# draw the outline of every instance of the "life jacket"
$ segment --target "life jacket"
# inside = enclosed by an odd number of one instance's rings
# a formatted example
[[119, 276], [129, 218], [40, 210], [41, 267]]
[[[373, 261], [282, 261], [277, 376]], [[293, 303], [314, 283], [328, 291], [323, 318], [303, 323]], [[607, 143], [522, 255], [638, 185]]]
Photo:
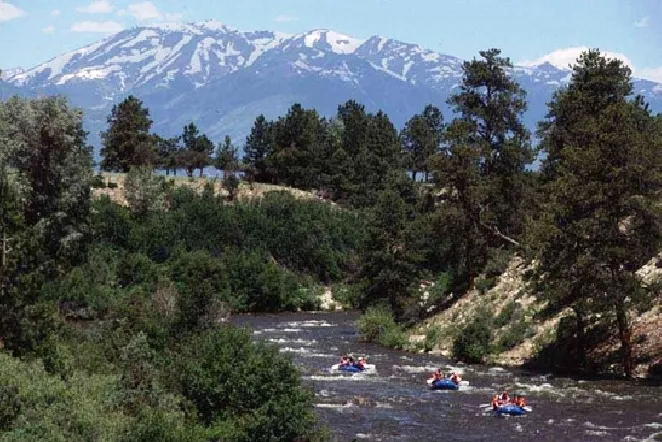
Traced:
[[459, 383], [459, 379], [457, 373], [452, 373], [451, 378], [450, 376], [451, 381], [457, 384]]
[[526, 406], [526, 402], [524, 397], [520, 397], [522, 398], [517, 399], [517, 406], [521, 407], [525, 407]]
[[507, 393], [505, 393], [501, 395], [501, 400], [505, 402], [508, 402], [509, 401], [509, 397]]
[[493, 396], [491, 404], [494, 411], [495, 410], [499, 407], [499, 400], [497, 396]]
[[441, 374], [437, 371], [438, 372], [434, 372], [433, 377], [434, 381], [442, 380], [441, 379]]

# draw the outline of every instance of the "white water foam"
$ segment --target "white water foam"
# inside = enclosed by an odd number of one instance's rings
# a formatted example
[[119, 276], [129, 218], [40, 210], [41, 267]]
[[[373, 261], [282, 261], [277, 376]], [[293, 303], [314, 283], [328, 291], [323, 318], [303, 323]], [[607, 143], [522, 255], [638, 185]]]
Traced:
[[291, 343], [303, 345], [310, 346], [317, 344], [316, 340], [295, 339], [275, 338], [271, 338], [266, 341], [273, 343]]
[[283, 347], [279, 349], [279, 352], [283, 352], [302, 353], [309, 353], [310, 350], [306, 348], [302, 347], [297, 348], [289, 347]]
[[287, 322], [284, 324], [291, 328], [302, 327], [333, 327], [338, 325], [334, 324], [328, 322], [324, 320], [307, 320], [305, 321], [293, 321]]

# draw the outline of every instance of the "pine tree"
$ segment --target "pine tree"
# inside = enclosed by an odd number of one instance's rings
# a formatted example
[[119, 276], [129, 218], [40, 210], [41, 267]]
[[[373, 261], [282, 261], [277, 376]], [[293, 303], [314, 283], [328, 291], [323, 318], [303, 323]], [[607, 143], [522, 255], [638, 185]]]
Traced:
[[107, 119], [109, 126], [108, 130], [101, 133], [103, 144], [101, 151], [102, 160], [101, 165], [101, 170], [127, 173], [132, 165], [143, 165], [152, 164], [156, 161], [155, 146], [155, 138], [149, 133], [152, 123], [148, 109], [143, 107], [143, 102], [131, 95], [118, 105], [114, 105], [110, 114]]
[[184, 145], [184, 152], [182, 152], [182, 161], [187, 171], [187, 176], [192, 177], [194, 169], [199, 169], [199, 176], [202, 177], [204, 168], [211, 162], [210, 159], [214, 149], [214, 145], [208, 137], [204, 134], [200, 134], [199, 128], [192, 122], [183, 128], [181, 139]]
[[247, 172], [256, 182], [271, 182], [271, 178], [268, 171], [267, 159], [274, 147], [273, 132], [273, 123], [265, 119], [264, 115], [260, 115], [256, 119], [250, 133], [246, 138], [244, 149], [245, 154], [243, 160], [247, 168]]
[[453, 292], [462, 293], [472, 286], [474, 278], [478, 275], [486, 263], [487, 251], [487, 243], [485, 239], [485, 230], [481, 219], [486, 197], [486, 187], [482, 172], [482, 161], [483, 141], [472, 136], [474, 123], [466, 120], [456, 119], [448, 127], [444, 135], [445, 142], [441, 150], [431, 161], [434, 172], [434, 181], [443, 201], [437, 210], [438, 214], [435, 218], [438, 224], [437, 229], [443, 232], [441, 236], [448, 238], [450, 245], [446, 259], [454, 276]]
[[501, 57], [499, 48], [480, 52], [481, 59], [464, 62], [464, 76], [460, 92], [449, 98], [449, 104], [453, 105], [460, 118], [471, 123], [465, 127], [471, 131], [471, 137], [481, 140], [481, 174], [490, 185], [486, 189], [487, 197], [484, 203], [482, 217], [484, 226], [489, 227], [488, 233], [494, 246], [512, 245], [511, 237], [516, 236], [522, 232], [525, 166], [533, 161], [533, 152], [530, 145], [530, 135], [521, 120], [522, 116], [526, 109], [525, 92], [520, 85], [508, 77], [507, 70], [513, 67], [508, 58]]
[[[581, 338], [597, 313], [614, 318], [621, 343], [623, 366], [626, 377], [632, 374], [631, 313], [647, 295], [635, 272], [661, 249], [662, 235], [658, 200], [662, 189], [662, 140], [656, 132], [656, 122], [639, 96], [630, 101], [631, 83], [630, 71], [621, 61], [604, 58], [597, 49], [581, 55], [574, 68], [570, 86], [555, 95], [550, 107], [549, 119], [541, 125], [545, 136], [543, 145], [548, 156], [544, 166], [547, 183], [544, 190], [547, 195], [543, 214], [532, 227], [531, 244], [539, 261], [538, 273], [548, 296], [558, 308], [570, 307], [576, 312], [577, 334]], [[585, 346], [580, 342], [578, 351], [583, 352]]]
[[408, 163], [411, 170], [413, 180], [416, 181], [417, 173], [421, 170], [424, 174], [424, 182], [428, 181], [430, 169], [428, 162], [431, 157], [439, 150], [443, 134], [443, 117], [439, 109], [432, 105], [427, 105], [421, 114], [414, 115], [406, 124], [401, 136], [403, 148], [409, 155], [409, 159]]
[[180, 162], [181, 148], [179, 144], [181, 137], [163, 138], [157, 136], [157, 145], [158, 165], [166, 170], [166, 175], [169, 175], [171, 169], [176, 177], [177, 167]]
[[239, 185], [239, 181], [236, 175], [236, 172], [239, 166], [238, 161], [237, 151], [233, 144], [230, 136], [226, 135], [223, 143], [218, 146], [215, 161], [216, 168], [223, 171], [224, 175], [223, 184], [228, 193], [228, 200], [231, 201], [234, 199], [236, 191]]

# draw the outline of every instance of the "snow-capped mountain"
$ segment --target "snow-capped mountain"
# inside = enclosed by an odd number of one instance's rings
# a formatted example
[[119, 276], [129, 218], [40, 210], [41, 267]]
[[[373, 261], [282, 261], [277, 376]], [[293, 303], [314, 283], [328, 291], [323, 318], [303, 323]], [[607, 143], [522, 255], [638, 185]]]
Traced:
[[[98, 146], [98, 133], [105, 128], [105, 119], [112, 106], [129, 94], [139, 96], [151, 110], [156, 132], [166, 136], [177, 135], [188, 121], [195, 121], [203, 131], [218, 140], [228, 133], [241, 145], [256, 116], [263, 112], [269, 119], [283, 115], [294, 102], [317, 109], [324, 115], [334, 115], [338, 105], [349, 99], [355, 99], [371, 110], [384, 109], [398, 127], [429, 102], [444, 108], [446, 118], [452, 117], [444, 101], [461, 80], [463, 60], [426, 49], [417, 45], [377, 36], [362, 40], [328, 30], [317, 30], [295, 35], [269, 31], [239, 31], [216, 21], [187, 24], [175, 24], [127, 29], [90, 45], [58, 56], [31, 69], [5, 71], [0, 86], [0, 94], [19, 93], [25, 95], [58, 93], [69, 96], [74, 104], [86, 110], [86, 129], [90, 131], [90, 141]], [[526, 122], [531, 126], [544, 115], [546, 103], [554, 90], [570, 80], [569, 70], [546, 63], [538, 66], [515, 67], [511, 72], [528, 93], [529, 105]], [[636, 92], [646, 96], [653, 109], [662, 111], [662, 85], [638, 79], [635, 83]]]

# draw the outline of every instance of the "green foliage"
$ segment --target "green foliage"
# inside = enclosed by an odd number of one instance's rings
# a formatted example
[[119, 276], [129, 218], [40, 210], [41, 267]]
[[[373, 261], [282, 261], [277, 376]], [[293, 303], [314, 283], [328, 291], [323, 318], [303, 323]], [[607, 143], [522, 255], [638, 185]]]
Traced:
[[186, 168], [188, 176], [192, 177], [194, 169], [199, 169], [199, 175], [202, 177], [204, 167], [210, 163], [210, 159], [214, 149], [214, 143], [204, 134], [200, 134], [199, 130], [195, 124], [192, 122], [183, 128], [181, 139], [184, 145], [184, 150], [180, 155], [182, 165]]
[[453, 347], [452, 352], [455, 357], [468, 363], [480, 363], [484, 362], [484, 358], [492, 352], [491, 344], [492, 332], [492, 326], [490, 316], [486, 314], [480, 314], [466, 327], [462, 330], [453, 343]]
[[432, 105], [427, 105], [421, 114], [416, 114], [406, 123], [401, 135], [404, 150], [409, 154], [408, 166], [412, 170], [413, 180], [416, 181], [418, 171], [423, 171], [424, 175], [424, 181], [427, 182], [430, 169], [429, 160], [439, 149], [441, 144], [443, 133], [443, 117], [439, 109]]
[[275, 440], [290, 441], [311, 431], [313, 426], [312, 394], [300, 388], [298, 373], [292, 366], [288, 358], [280, 354], [275, 347], [251, 343], [250, 335], [245, 331], [230, 327], [222, 327], [189, 337], [181, 344], [181, 356], [177, 359], [176, 369], [182, 393], [196, 405], [201, 420], [207, 424], [224, 421], [233, 425], [233, 437], [224, 440]]
[[395, 321], [393, 313], [390, 308], [382, 306], [369, 307], [357, 322], [358, 329], [361, 334], [361, 339], [367, 342], [374, 342], [392, 348], [401, 349], [405, 347], [408, 341], [406, 332]]
[[114, 105], [107, 119], [109, 126], [107, 130], [101, 133], [103, 144], [101, 151], [102, 160], [101, 170], [127, 173], [132, 166], [153, 165], [156, 159], [155, 146], [156, 139], [149, 132], [153, 122], [149, 115], [149, 110], [143, 106], [143, 102], [136, 97], [131, 95], [119, 104]]
[[256, 118], [250, 134], [246, 138], [244, 149], [245, 154], [243, 160], [247, 166], [247, 172], [249, 179], [260, 182], [270, 182], [272, 178], [269, 173], [267, 160], [274, 147], [273, 132], [273, 123], [266, 120], [263, 114]]
[[151, 166], [138, 167], [134, 166], [130, 170], [126, 177], [124, 194], [130, 209], [135, 215], [144, 216], [152, 212], [163, 212], [166, 207], [166, 186], [164, 178], [153, 174]]
[[[632, 350], [629, 311], [645, 302], [647, 294], [635, 272], [661, 249], [662, 235], [660, 228], [659, 192], [662, 187], [661, 153], [662, 139], [656, 131], [656, 121], [640, 98], [627, 99], [632, 90], [629, 69], [619, 60], [607, 59], [596, 49], [582, 55], [573, 69], [572, 79], [567, 89], [556, 94], [550, 106], [548, 120], [541, 124], [544, 150], [549, 155], [544, 165], [546, 183], [543, 210], [529, 228], [530, 248], [539, 262], [537, 273], [541, 293], [558, 308], [571, 307], [577, 315], [577, 335], [583, 338], [588, 316], [597, 313], [615, 317], [621, 341], [624, 372], [628, 377], [632, 370]], [[581, 353], [585, 354], [584, 343], [580, 343]]]

